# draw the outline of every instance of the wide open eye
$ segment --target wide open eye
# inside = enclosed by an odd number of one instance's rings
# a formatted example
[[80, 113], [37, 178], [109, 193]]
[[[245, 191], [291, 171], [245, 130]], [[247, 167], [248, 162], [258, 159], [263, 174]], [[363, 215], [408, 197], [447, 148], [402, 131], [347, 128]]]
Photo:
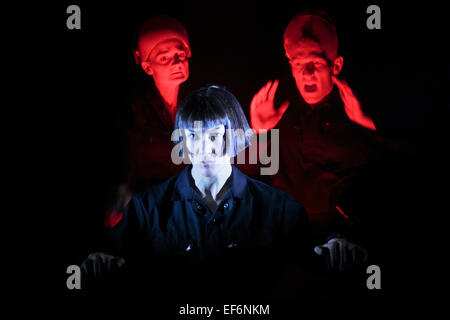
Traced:
[[183, 61], [186, 60], [187, 56], [185, 52], [184, 51], [182, 52], [177, 54], [179, 60]]
[[157, 61], [159, 61], [157, 62], [161, 64], [165, 64], [169, 61], [169, 57], [166, 55], [162, 55], [160, 56], [159, 56]]
[[188, 135], [188, 139], [194, 141], [198, 141], [200, 140], [202, 135], [201, 133], [191, 132]]
[[302, 65], [302, 64], [299, 59], [293, 59], [290, 61], [292, 66], [296, 68], [300, 68]]
[[325, 62], [321, 60], [315, 60], [314, 63], [315, 67], [321, 67], [325, 65]]

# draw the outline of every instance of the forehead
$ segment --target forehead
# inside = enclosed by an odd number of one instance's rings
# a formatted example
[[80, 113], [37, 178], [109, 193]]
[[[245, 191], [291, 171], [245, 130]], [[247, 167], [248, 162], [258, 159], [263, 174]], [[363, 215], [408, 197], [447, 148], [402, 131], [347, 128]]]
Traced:
[[185, 51], [186, 49], [184, 45], [180, 40], [176, 39], [169, 39], [161, 42], [156, 45], [153, 49], [151, 53], [152, 56], [154, 56], [172, 51]]
[[298, 43], [293, 46], [291, 55], [293, 59], [297, 58], [316, 57], [323, 57], [324, 51], [317, 42], [314, 41], [309, 39], [301, 39]]
[[197, 131], [201, 129], [206, 133], [224, 133], [225, 131], [225, 126], [223, 125], [217, 125], [219, 126], [208, 127], [210, 128], [199, 127], [184, 129], [190, 132], [192, 132]]

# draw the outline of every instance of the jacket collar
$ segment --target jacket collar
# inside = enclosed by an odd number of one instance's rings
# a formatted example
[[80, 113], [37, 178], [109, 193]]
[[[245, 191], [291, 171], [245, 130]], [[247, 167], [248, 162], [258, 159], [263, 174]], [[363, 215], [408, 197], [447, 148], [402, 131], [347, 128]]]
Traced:
[[[175, 182], [173, 191], [171, 199], [172, 201], [183, 200], [192, 200], [195, 192], [191, 185], [191, 179], [192, 179], [190, 171], [191, 171], [192, 165], [187, 165], [183, 170], [178, 176]], [[230, 190], [232, 198], [239, 198], [241, 199], [249, 197], [251, 195], [250, 191], [248, 187], [248, 177], [239, 170], [232, 164], [232, 182]]]

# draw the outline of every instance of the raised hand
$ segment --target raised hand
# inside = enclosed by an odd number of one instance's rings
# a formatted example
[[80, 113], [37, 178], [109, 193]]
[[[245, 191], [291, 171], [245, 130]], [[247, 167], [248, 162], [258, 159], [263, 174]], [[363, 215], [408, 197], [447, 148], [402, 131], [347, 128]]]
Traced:
[[275, 94], [279, 84], [278, 80], [270, 81], [257, 92], [254, 96], [251, 102], [250, 109], [250, 115], [252, 128], [258, 133], [262, 129], [269, 130], [275, 127], [282, 117], [284, 113], [287, 109], [289, 105], [289, 101], [285, 101], [278, 109], [275, 108], [274, 101]]
[[361, 108], [361, 105], [358, 99], [357, 99], [349, 85], [344, 81], [339, 79], [332, 74], [332, 82], [336, 85], [338, 89], [345, 108], [345, 111], [350, 120], [362, 126], [371, 130], [377, 130], [372, 120], [369, 116], [365, 115]]

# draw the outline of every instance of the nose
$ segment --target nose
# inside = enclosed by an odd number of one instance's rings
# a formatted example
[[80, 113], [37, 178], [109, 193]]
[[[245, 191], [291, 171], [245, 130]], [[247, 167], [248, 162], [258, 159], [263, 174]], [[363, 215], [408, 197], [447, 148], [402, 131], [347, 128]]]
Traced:
[[303, 72], [308, 75], [312, 75], [314, 73], [315, 69], [315, 67], [313, 62], [309, 62], [309, 64], [308, 62], [304, 68]]
[[181, 62], [181, 60], [178, 54], [175, 54], [173, 57], [172, 61], [172, 65], [177, 64]]
[[203, 153], [204, 155], [208, 155], [213, 154], [215, 150], [214, 147], [213, 142], [209, 139], [204, 139], [203, 142]]
[[215, 149], [213, 143], [210, 139], [203, 139], [197, 143], [195, 150], [197, 155], [208, 155], [213, 154], [215, 153]]

